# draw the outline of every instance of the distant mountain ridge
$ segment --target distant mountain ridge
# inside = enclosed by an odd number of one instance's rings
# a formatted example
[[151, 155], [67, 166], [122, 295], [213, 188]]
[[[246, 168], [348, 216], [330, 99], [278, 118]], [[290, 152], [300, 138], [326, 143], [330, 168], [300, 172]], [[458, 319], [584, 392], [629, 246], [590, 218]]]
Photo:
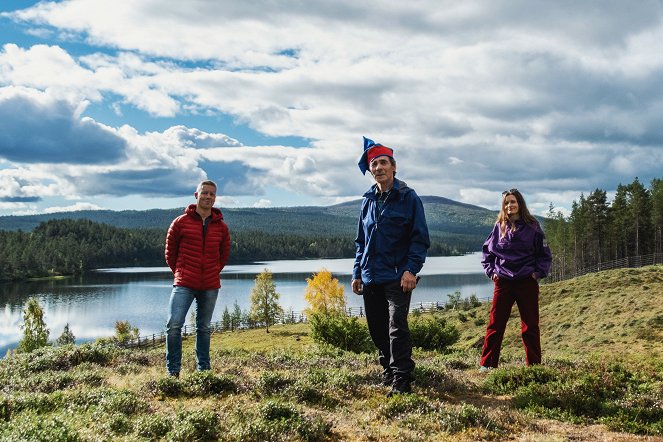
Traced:
[[[354, 238], [361, 200], [358, 199], [330, 206], [309, 206], [266, 208], [221, 208], [226, 222], [232, 231], [254, 231], [277, 234], [286, 233], [294, 235], [343, 236]], [[421, 196], [431, 236], [449, 243], [453, 243], [478, 249], [488, 233], [496, 217], [496, 212], [480, 207], [437, 196]], [[168, 209], [132, 210], [115, 211], [109, 210], [91, 210], [34, 215], [6, 216], [0, 217], [0, 230], [16, 230], [31, 231], [42, 222], [53, 219], [85, 219], [122, 228], [143, 229], [153, 228], [166, 230], [174, 218], [184, 212], [182, 208]]]

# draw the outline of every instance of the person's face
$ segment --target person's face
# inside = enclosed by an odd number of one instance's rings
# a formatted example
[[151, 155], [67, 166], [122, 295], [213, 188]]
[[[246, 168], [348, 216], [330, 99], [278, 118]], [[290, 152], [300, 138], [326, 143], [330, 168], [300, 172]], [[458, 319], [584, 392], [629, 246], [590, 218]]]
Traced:
[[519, 205], [515, 195], [509, 194], [504, 199], [504, 206], [506, 214], [510, 217], [519, 214]]
[[215, 202], [216, 196], [216, 188], [213, 186], [204, 184], [199, 191], [194, 194], [199, 208], [207, 210], [212, 208]]
[[389, 157], [385, 156], [380, 156], [373, 159], [369, 165], [370, 171], [373, 177], [377, 184], [381, 186], [388, 186], [393, 182], [394, 178], [394, 173], [396, 172], [396, 168], [390, 161]]

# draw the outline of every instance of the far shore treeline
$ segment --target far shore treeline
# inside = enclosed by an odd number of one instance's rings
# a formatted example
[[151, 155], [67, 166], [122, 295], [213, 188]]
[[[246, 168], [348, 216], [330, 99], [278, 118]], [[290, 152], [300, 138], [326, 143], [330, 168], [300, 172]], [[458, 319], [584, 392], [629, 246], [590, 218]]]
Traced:
[[[143, 211], [89, 211], [36, 215], [0, 217], [0, 281], [66, 275], [78, 275], [98, 268], [144, 266], [165, 266], [163, 254], [166, 229], [174, 217], [182, 213], [182, 209], [154, 209]], [[609, 204], [605, 190], [598, 189], [574, 202], [571, 214], [567, 217], [551, 206], [543, 225], [554, 256], [553, 271], [560, 276], [604, 262], [631, 256], [663, 252], [663, 179], [653, 179], [648, 189], [636, 178], [631, 184], [618, 186], [614, 200]], [[326, 207], [250, 208], [222, 208], [232, 236], [230, 263], [235, 264], [257, 261], [289, 259], [350, 258], [355, 254], [354, 239], [360, 200]], [[428, 256], [448, 256], [478, 251], [495, 220], [495, 211], [434, 196], [422, 196], [432, 241]]]
[[[163, 251], [166, 230], [174, 217], [182, 213], [182, 209], [114, 212], [110, 211], [93, 211], [10, 217], [0, 217], [0, 280], [18, 280], [30, 278], [81, 274], [97, 268], [142, 266], [165, 266]], [[350, 258], [355, 254], [354, 238], [359, 200], [328, 207], [309, 207], [254, 209], [222, 209], [231, 232], [231, 248], [230, 263], [234, 264], [258, 261], [285, 259]], [[478, 251], [496, 213], [486, 209], [438, 197], [423, 197], [430, 228], [432, 244], [429, 256], [448, 256]]]

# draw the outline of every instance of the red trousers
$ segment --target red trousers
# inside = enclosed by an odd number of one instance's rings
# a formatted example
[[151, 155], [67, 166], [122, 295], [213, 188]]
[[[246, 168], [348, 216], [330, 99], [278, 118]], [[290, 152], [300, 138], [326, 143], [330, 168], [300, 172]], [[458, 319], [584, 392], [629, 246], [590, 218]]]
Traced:
[[539, 284], [533, 277], [514, 281], [501, 278], [494, 282], [494, 294], [480, 364], [481, 366], [492, 367], [498, 366], [500, 352], [505, 330], [514, 302], [517, 304], [520, 313], [522, 342], [525, 348], [527, 365], [537, 364], [541, 363], [541, 352], [539, 318]]

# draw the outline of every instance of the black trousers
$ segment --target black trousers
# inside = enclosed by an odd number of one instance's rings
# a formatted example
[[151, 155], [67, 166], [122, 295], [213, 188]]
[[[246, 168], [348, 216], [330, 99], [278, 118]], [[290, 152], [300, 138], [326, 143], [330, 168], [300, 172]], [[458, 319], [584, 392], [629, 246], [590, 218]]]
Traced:
[[412, 359], [412, 345], [407, 318], [411, 299], [411, 293], [404, 293], [401, 288], [399, 280], [390, 283], [365, 286], [363, 294], [367, 323], [371, 337], [379, 352], [379, 361], [385, 372], [393, 374], [395, 382], [408, 382], [412, 380], [415, 365]]

